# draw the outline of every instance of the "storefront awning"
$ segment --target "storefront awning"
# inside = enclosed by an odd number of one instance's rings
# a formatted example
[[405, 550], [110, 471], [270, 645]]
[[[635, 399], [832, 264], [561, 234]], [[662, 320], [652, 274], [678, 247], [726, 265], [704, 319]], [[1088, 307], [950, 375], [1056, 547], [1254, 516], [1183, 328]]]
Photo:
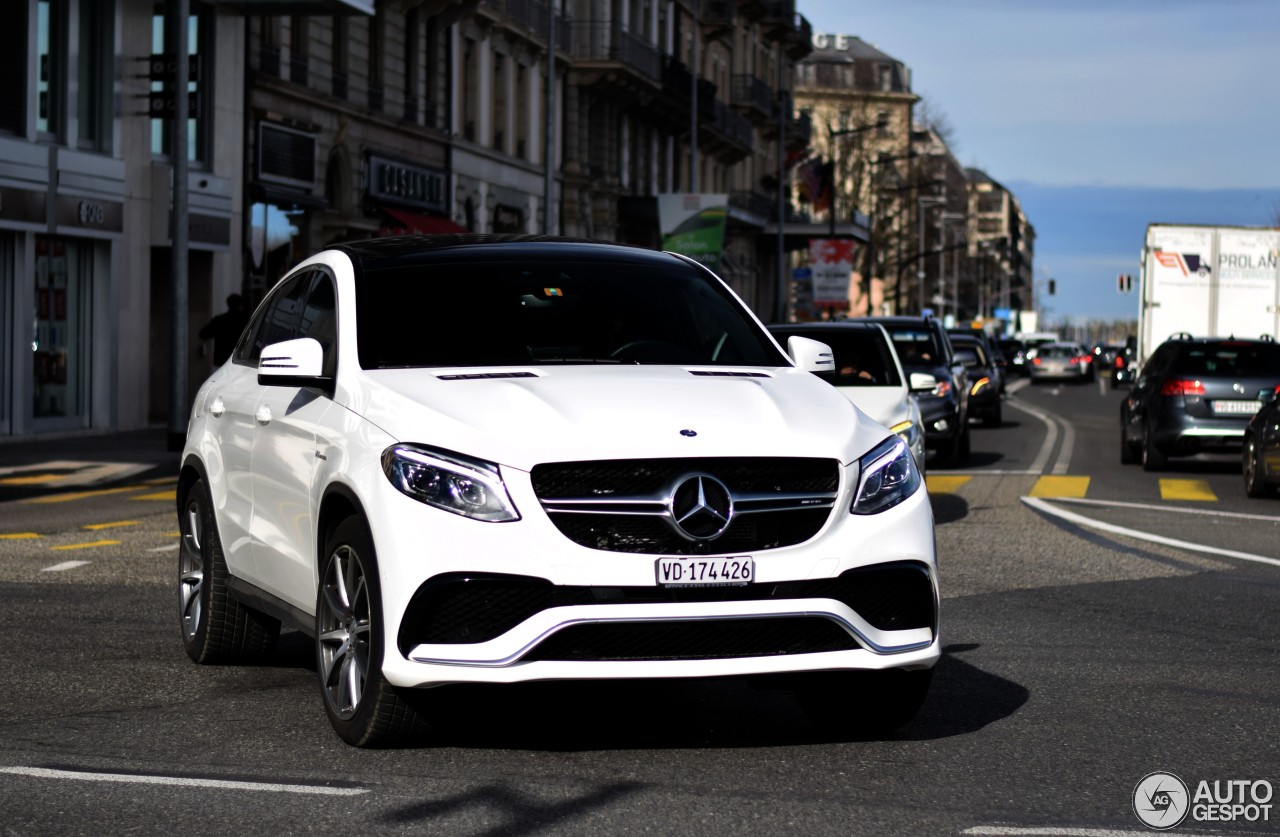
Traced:
[[388, 225], [389, 228], [400, 227], [407, 233], [430, 234], [445, 234], [466, 233], [467, 230], [448, 218], [437, 216], [430, 216], [389, 207], [381, 206], [380, 210], [397, 223]]

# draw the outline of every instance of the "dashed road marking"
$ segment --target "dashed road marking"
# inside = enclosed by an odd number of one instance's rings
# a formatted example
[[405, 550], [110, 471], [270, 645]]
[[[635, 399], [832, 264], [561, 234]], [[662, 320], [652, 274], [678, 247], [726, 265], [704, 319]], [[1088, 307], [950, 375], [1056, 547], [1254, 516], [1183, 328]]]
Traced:
[[37, 539], [41, 537], [39, 534], [31, 532], [18, 532], [16, 533], [6, 533], [0, 534], [0, 540], [16, 540]]
[[139, 486], [122, 487], [56, 494], [22, 500], [18, 502], [30, 504], [47, 504], [67, 502], [94, 497], [138, 491], [144, 488]]
[[138, 525], [138, 521], [127, 520], [123, 521], [109, 522], [83, 525], [82, 529], [95, 531], [105, 529], [129, 527]]
[[182, 544], [171, 544], [169, 545], [153, 548], [146, 550], [149, 553], [169, 552], [178, 550]]
[[69, 544], [49, 547], [51, 550], [60, 551], [66, 551], [90, 548], [108, 546], [119, 545], [121, 542], [117, 540], [100, 540], [86, 543]]
[[239, 781], [171, 776], [87, 772], [28, 767], [0, 767], [0, 772], [38, 778], [140, 784], [163, 785], [214, 789], [339, 796], [351, 796], [369, 793], [366, 788]]
[[926, 475], [926, 486], [930, 494], [950, 494], [956, 492], [971, 480], [972, 476], [940, 475]]
[[1030, 492], [1030, 496], [1037, 497], [1065, 497], [1080, 498], [1086, 496], [1090, 482], [1090, 478], [1086, 476], [1069, 476], [1049, 475], [1040, 477]]
[[135, 501], [171, 501], [176, 500], [176, 490], [142, 495], [130, 498]]
[[1195, 479], [1162, 479], [1158, 480], [1162, 499], [1169, 500], [1202, 501], [1216, 501], [1219, 499], [1209, 486], [1207, 481]]
[[0, 478], [0, 485], [12, 486], [39, 485], [47, 484], [63, 480], [68, 475], [64, 474], [34, 474], [28, 475]]
[[92, 562], [81, 560], [70, 560], [46, 567], [41, 570], [43, 572], [61, 572], [87, 565]]

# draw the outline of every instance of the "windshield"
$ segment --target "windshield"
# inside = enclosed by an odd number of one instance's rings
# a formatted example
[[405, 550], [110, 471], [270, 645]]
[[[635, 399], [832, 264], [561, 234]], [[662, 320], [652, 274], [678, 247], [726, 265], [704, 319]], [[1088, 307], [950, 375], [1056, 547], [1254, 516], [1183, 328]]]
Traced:
[[682, 264], [667, 267], [578, 259], [552, 259], [532, 262], [473, 261], [371, 271], [357, 282], [358, 355], [363, 368], [621, 363], [642, 364], [781, 366], [790, 364], [759, 327], [721, 285], [696, 268]]
[[945, 363], [945, 355], [938, 343], [938, 336], [936, 332], [927, 328], [885, 326], [889, 332], [902, 365], [908, 368], [936, 367]]

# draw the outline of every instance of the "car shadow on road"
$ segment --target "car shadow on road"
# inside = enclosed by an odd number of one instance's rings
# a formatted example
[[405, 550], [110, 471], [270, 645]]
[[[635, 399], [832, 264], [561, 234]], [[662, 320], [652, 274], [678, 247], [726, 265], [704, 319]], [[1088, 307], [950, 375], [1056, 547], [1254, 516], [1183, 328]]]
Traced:
[[935, 525], [941, 525], [957, 521], [966, 517], [969, 512], [969, 503], [958, 495], [945, 493], [934, 493], [929, 495], [930, 503], [932, 508]]

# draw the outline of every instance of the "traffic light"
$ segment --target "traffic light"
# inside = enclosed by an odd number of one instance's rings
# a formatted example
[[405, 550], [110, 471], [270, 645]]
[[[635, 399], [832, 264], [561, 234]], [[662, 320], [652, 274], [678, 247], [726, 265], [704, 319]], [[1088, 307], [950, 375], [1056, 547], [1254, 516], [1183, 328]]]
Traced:
[[1117, 284], [1118, 292], [1124, 294], [1131, 293], [1133, 288], [1133, 276], [1128, 274], [1118, 274], [1117, 279]]
[[1056, 291], [1056, 280], [1052, 279], [1048, 279], [1048, 295], [1055, 295]]

